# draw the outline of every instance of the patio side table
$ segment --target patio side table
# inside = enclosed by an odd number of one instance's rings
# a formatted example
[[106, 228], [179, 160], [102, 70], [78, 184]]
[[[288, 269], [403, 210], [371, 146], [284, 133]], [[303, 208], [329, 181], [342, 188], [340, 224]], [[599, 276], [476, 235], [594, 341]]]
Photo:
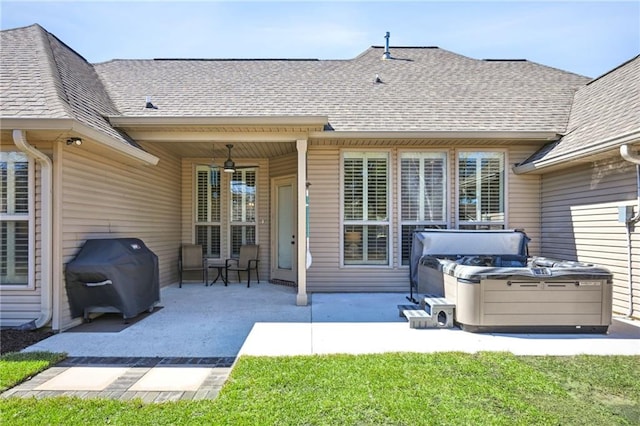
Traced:
[[215, 278], [207, 285], [213, 285], [219, 278], [223, 281], [226, 286], [227, 284], [227, 280], [223, 271], [225, 270], [226, 264], [222, 261], [218, 259], [207, 259], [207, 266], [210, 270], [214, 268], [217, 269], [217, 274]]

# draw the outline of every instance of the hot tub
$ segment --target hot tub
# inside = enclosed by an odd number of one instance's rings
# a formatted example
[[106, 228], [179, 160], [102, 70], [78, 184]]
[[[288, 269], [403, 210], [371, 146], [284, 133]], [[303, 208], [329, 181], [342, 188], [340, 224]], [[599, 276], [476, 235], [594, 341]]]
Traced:
[[527, 256], [528, 237], [521, 231], [482, 231], [430, 230], [416, 232], [413, 239], [411, 277], [411, 298], [418, 302], [428, 294], [443, 297], [455, 304], [455, 322], [465, 330], [477, 332], [545, 332], [606, 333], [611, 322], [612, 292], [612, 275], [608, 270], [594, 265], [570, 261]]

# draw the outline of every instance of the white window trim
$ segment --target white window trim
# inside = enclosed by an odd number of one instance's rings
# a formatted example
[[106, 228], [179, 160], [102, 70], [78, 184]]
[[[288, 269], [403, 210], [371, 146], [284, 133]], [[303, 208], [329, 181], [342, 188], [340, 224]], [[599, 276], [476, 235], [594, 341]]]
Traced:
[[1, 285], [0, 290], [15, 291], [36, 290], [35, 279], [35, 257], [36, 253], [35, 248], [36, 243], [35, 232], [35, 224], [36, 220], [35, 213], [35, 163], [33, 159], [27, 156], [28, 170], [28, 214], [4, 214], [0, 213], [0, 220], [5, 221], [21, 221], [28, 220], [28, 262], [27, 285]]
[[[456, 229], [460, 229], [460, 226], [469, 225], [487, 226], [496, 225], [502, 225], [504, 229], [508, 229], [509, 195], [509, 170], [507, 166], [509, 164], [508, 153], [508, 149], [488, 149], [466, 148], [455, 149], [454, 159], [455, 167], [455, 191], [454, 195], [455, 199], [455, 214], [454, 221]], [[503, 181], [504, 191], [504, 220], [501, 222], [486, 222], [482, 221], [472, 222], [460, 222], [459, 217], [459, 154], [462, 152], [485, 153], [503, 153], [504, 169], [504, 177]]]
[[[340, 203], [339, 214], [340, 216], [338, 234], [339, 232], [339, 267], [347, 269], [388, 269], [392, 267], [394, 257], [393, 242], [394, 241], [392, 228], [394, 221], [392, 203], [392, 189], [394, 186], [393, 178], [394, 174], [392, 156], [391, 150], [386, 149], [340, 149], [339, 182]], [[349, 225], [383, 225], [388, 227], [387, 261], [387, 264], [366, 264], [362, 265], [350, 264], [345, 264], [344, 259], [344, 229], [345, 225], [344, 214], [344, 161], [346, 153], [377, 153], [384, 154], [387, 159], [388, 168], [387, 173], [387, 210], [388, 216], [387, 221], [355, 221]]]
[[[451, 200], [451, 186], [452, 178], [451, 161], [450, 157], [451, 151], [448, 149], [407, 149], [398, 149], [396, 165], [397, 169], [396, 197], [397, 201], [397, 213], [398, 221], [396, 234], [397, 236], [397, 264], [399, 268], [409, 269], [410, 265], [402, 265], [402, 227], [405, 225], [442, 225], [449, 229], [451, 228], [451, 216], [450, 212]], [[445, 164], [445, 180], [444, 185], [445, 189], [444, 193], [445, 201], [444, 221], [440, 222], [406, 222], [402, 220], [402, 207], [401, 203], [402, 197], [402, 155], [409, 153], [435, 153], [444, 154]]]

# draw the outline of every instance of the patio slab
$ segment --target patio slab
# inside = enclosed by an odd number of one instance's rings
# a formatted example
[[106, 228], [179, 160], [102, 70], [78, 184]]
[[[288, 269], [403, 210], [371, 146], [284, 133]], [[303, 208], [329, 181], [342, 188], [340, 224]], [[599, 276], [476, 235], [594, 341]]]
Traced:
[[563, 334], [486, 334], [470, 333], [457, 329], [411, 329], [406, 320], [398, 315], [397, 305], [407, 303], [403, 293], [316, 293], [311, 295], [311, 306], [295, 306], [296, 293], [293, 288], [268, 284], [253, 285], [250, 289], [241, 284], [206, 286], [200, 284], [187, 284], [180, 288], [174, 286], [161, 289], [162, 308], [118, 332], [59, 333], [24, 350], [66, 352], [70, 358], [27, 381], [3, 393], [2, 397], [42, 397], [62, 395], [124, 399], [139, 398], [148, 403], [182, 399], [214, 399], [226, 380], [236, 357], [246, 355], [282, 356], [343, 353], [356, 354], [391, 352], [419, 352], [456, 351], [472, 353], [482, 351], [506, 351], [519, 355], [640, 355], [640, 322], [616, 317], [607, 335]]
[[103, 367], [99, 368], [93, 367], [74, 367], [66, 370], [33, 389], [37, 391], [65, 391], [69, 390], [80, 391], [102, 391], [127, 372], [127, 368], [123, 368]]
[[95, 356], [104, 357], [235, 357], [254, 324], [260, 322], [307, 323], [311, 322], [311, 306], [300, 307], [295, 305], [295, 290], [290, 287], [261, 283], [248, 288], [243, 284], [233, 283], [226, 287], [219, 284], [207, 287], [201, 284], [184, 284], [182, 288], [175, 286], [166, 287], [161, 290], [161, 304], [163, 308], [118, 332], [65, 332], [54, 335], [29, 347], [24, 351], [41, 351], [64, 352], [73, 357]]
[[456, 329], [411, 329], [404, 318], [399, 317], [396, 306], [407, 302], [403, 293], [315, 293], [311, 295], [311, 306], [295, 306], [295, 289], [288, 287], [262, 283], [250, 287], [234, 283], [227, 287], [220, 285], [205, 287], [201, 284], [185, 284], [181, 289], [176, 286], [163, 288], [161, 294], [162, 309], [117, 333], [59, 333], [30, 347], [26, 351], [66, 352], [70, 357], [235, 357], [239, 355], [297, 355], [339, 353], [420, 352], [451, 351], [475, 352], [480, 351], [507, 351], [520, 355], [544, 355], [607, 354], [640, 355], [640, 322], [616, 318], [606, 334], [515, 334], [471, 333]]

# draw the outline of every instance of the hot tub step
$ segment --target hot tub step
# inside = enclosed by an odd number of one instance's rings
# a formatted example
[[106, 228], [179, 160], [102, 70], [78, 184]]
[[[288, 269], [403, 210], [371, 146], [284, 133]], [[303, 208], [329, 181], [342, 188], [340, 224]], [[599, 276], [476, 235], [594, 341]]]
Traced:
[[443, 297], [431, 295], [426, 295], [421, 303], [421, 307], [431, 314], [438, 328], [454, 328], [454, 314], [455, 304]]
[[399, 313], [401, 317], [403, 316], [407, 318], [409, 322], [410, 328], [418, 329], [439, 328], [449, 328], [453, 327], [453, 308], [450, 309], [450, 314], [448, 314], [449, 310], [444, 310], [434, 307], [430, 310], [436, 314], [434, 315], [417, 305], [398, 305]]

